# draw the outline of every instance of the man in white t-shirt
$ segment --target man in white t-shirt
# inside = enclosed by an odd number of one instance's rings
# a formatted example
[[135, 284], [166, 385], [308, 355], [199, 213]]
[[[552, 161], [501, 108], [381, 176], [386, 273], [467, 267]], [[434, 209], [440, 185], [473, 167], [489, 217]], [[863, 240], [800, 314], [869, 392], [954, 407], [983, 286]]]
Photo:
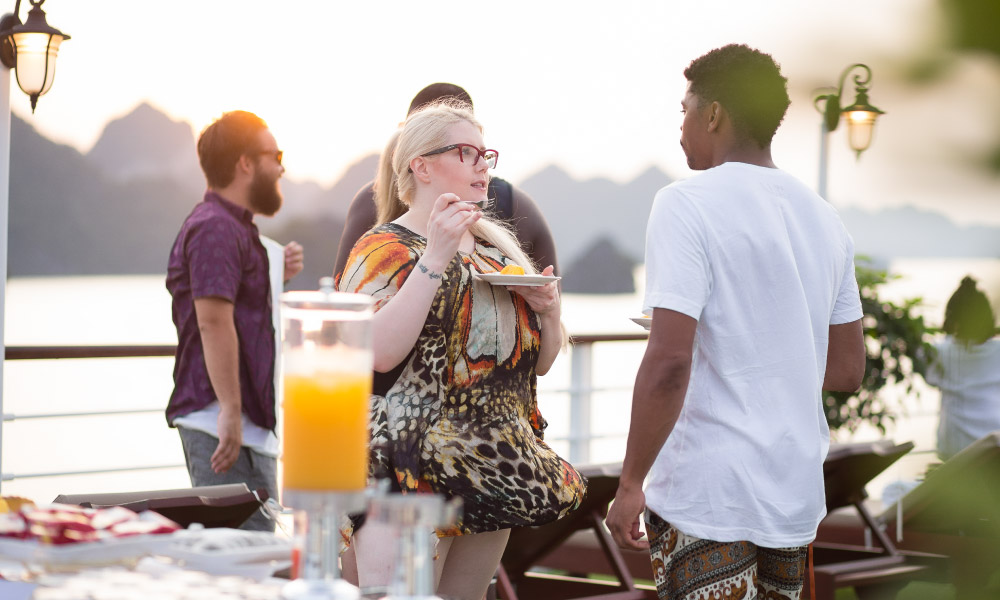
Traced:
[[[645, 312], [653, 314], [649, 342], [636, 379], [629, 437], [618, 493], [606, 520], [613, 536], [622, 548], [649, 548], [660, 598], [761, 596], [799, 598], [806, 569], [807, 549], [826, 510], [822, 467], [830, 440], [821, 400], [822, 389], [852, 391], [859, 387], [865, 367], [860, 298], [853, 267], [853, 242], [834, 209], [802, 183], [774, 166], [770, 144], [789, 104], [785, 80], [772, 57], [742, 45], [728, 45], [698, 58], [684, 71], [689, 83], [682, 105], [681, 143], [690, 168], [706, 172], [658, 191], [647, 227]], [[645, 509], [649, 542], [640, 541], [639, 519]]]

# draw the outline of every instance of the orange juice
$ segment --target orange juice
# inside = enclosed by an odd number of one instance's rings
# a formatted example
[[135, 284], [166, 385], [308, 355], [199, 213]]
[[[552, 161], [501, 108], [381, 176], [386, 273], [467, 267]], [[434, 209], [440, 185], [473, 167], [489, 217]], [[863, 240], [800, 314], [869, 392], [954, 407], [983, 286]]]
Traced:
[[282, 449], [283, 487], [287, 489], [315, 491], [344, 491], [365, 489], [367, 480], [369, 439], [369, 398], [371, 391], [371, 373], [323, 372], [310, 375], [285, 374], [284, 382]]

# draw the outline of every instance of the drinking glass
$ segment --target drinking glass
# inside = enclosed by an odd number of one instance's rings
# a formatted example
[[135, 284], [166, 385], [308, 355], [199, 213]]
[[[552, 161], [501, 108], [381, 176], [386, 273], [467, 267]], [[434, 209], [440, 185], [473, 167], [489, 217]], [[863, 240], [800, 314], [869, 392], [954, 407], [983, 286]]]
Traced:
[[379, 524], [383, 530], [392, 531], [395, 549], [393, 574], [386, 595], [379, 600], [443, 600], [434, 594], [434, 528], [454, 525], [461, 511], [461, 500], [456, 498], [446, 501], [442, 495], [425, 493], [397, 494], [375, 495], [369, 502], [368, 518], [374, 524]]

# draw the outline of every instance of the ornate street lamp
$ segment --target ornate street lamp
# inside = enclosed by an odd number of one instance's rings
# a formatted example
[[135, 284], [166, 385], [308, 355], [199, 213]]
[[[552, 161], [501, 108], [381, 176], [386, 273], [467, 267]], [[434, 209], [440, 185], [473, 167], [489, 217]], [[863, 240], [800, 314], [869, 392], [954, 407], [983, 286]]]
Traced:
[[57, 54], [61, 42], [71, 37], [47, 24], [44, 11], [40, 8], [45, 0], [29, 0], [32, 6], [28, 14], [27, 20], [23, 25], [18, 16], [21, 0], [16, 0], [14, 13], [5, 15], [0, 22], [0, 62], [8, 68], [14, 69], [19, 87], [30, 97], [32, 112], [34, 111], [39, 97], [49, 91], [54, 80]]
[[[843, 114], [847, 122], [849, 146], [855, 151], [858, 158], [871, 144], [875, 122], [878, 117], [885, 112], [869, 104], [868, 88], [872, 75], [870, 68], [864, 64], [858, 63], [850, 66], [842, 72], [836, 91], [819, 95], [814, 99], [814, 105], [823, 116], [821, 135], [819, 194], [826, 198], [827, 134], [837, 129]], [[856, 73], [853, 78], [856, 95], [854, 103], [845, 107], [841, 107], [841, 101], [847, 76], [856, 69], [860, 69], [864, 73]]]

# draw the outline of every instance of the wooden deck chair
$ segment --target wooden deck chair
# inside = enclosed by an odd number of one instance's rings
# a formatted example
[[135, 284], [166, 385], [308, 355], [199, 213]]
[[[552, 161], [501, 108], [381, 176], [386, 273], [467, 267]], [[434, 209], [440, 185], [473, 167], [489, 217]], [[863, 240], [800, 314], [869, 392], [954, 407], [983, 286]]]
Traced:
[[990, 577], [1000, 569], [1000, 430], [985, 436], [948, 460], [929, 470], [922, 482], [885, 510], [878, 518], [890, 535], [901, 539], [896, 544], [905, 551], [937, 553], [951, 556], [950, 580], [956, 587], [959, 597], [999, 597], [1000, 590], [986, 590]]
[[[897, 592], [914, 579], [941, 580], [947, 568], [947, 559], [939, 554], [900, 550], [887, 531], [883, 520], [872, 515], [865, 503], [867, 496], [865, 485], [913, 448], [913, 443], [895, 444], [888, 440], [865, 443], [832, 445], [824, 466], [828, 516], [821, 525], [814, 545], [816, 600], [832, 600], [837, 588], [853, 587], [859, 598], [893, 598]], [[846, 513], [840, 509], [852, 506], [853, 511]]]
[[989, 539], [1000, 540], [1000, 431], [996, 431], [978, 440], [950, 459], [929, 470], [923, 482], [903, 496], [896, 505], [888, 507], [882, 516], [883, 521], [895, 524], [897, 514], [902, 514], [902, 529], [947, 535], [960, 535]]
[[[565, 518], [543, 526], [518, 528], [512, 530], [497, 576], [497, 591], [501, 600], [564, 600], [582, 598], [593, 600], [633, 600], [656, 599], [655, 590], [637, 588], [632, 573], [644, 568], [648, 579], [652, 579], [648, 553], [624, 552], [617, 547], [604, 525], [607, 509], [617, 490], [621, 467], [619, 463], [578, 467], [579, 472], [588, 478], [588, 492], [580, 508]], [[579, 546], [571, 550], [565, 543], [580, 532], [586, 532], [596, 539], [599, 547], [598, 552], [579, 552]], [[539, 564], [569, 572], [569, 576], [528, 572], [531, 568]], [[611, 571], [618, 581], [598, 581], [585, 579], [584, 575], [595, 572], [605, 573]], [[599, 555], [594, 566], [594, 554]]]

